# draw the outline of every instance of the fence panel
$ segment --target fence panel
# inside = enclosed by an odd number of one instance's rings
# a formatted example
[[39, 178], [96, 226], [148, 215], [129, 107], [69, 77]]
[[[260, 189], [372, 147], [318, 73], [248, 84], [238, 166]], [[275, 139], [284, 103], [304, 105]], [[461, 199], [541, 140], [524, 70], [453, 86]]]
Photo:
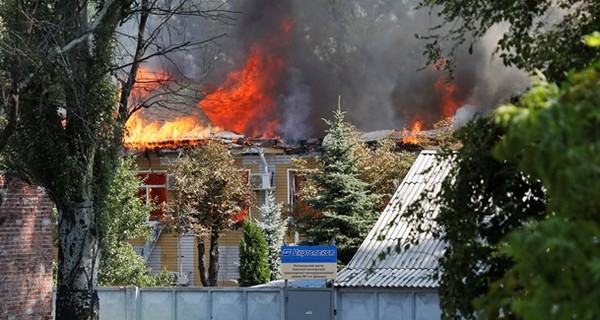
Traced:
[[279, 320], [283, 319], [284, 313], [284, 302], [282, 292], [278, 291], [267, 292], [249, 291], [247, 293], [247, 316], [246, 320]]
[[210, 319], [209, 314], [209, 291], [176, 291], [176, 304], [177, 308], [176, 315], [176, 320], [187, 320]]

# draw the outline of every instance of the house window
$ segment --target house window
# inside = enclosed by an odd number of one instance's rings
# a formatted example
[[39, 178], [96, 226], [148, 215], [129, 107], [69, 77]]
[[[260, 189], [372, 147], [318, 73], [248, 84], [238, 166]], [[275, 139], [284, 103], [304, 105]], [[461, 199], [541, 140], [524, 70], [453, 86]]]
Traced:
[[158, 207], [150, 213], [150, 221], [155, 221], [160, 220], [164, 212], [160, 207], [167, 199], [167, 174], [164, 172], [141, 172], [137, 175], [144, 180], [144, 184], [139, 189], [138, 195], [148, 203], [146, 204], [153, 203]]
[[287, 176], [288, 180], [288, 190], [287, 194], [288, 194], [287, 200], [289, 205], [292, 206], [297, 203], [298, 203], [300, 199], [299, 195], [302, 182], [305, 181], [306, 178], [298, 173], [298, 170], [294, 169], [288, 169], [287, 172], [288, 172]]

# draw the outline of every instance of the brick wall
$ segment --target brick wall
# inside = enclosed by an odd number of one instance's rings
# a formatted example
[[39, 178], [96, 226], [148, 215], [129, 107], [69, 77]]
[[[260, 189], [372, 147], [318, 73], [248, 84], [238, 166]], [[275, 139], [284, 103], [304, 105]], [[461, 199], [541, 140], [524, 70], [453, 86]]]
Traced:
[[35, 319], [50, 319], [52, 311], [52, 265], [53, 255], [52, 232], [52, 203], [45, 195], [41, 188], [26, 184], [9, 174], [0, 174], [0, 320]]

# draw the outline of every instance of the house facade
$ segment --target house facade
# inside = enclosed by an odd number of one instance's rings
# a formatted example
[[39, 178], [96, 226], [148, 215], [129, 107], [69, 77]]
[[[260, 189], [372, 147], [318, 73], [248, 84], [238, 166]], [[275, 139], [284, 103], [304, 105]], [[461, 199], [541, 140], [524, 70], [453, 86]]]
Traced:
[[[251, 222], [259, 218], [258, 207], [264, 204], [268, 192], [272, 190], [278, 203], [282, 203], [286, 209], [291, 207], [297, 199], [298, 183], [298, 169], [292, 163], [292, 158], [305, 158], [311, 164], [319, 152], [320, 141], [289, 146], [275, 139], [263, 140], [237, 140], [233, 141], [221, 139], [229, 145], [237, 166], [247, 174], [250, 189], [255, 193], [255, 203], [251, 204], [247, 215], [233, 218], [237, 223], [220, 237], [219, 250], [220, 248], [218, 286], [237, 286], [239, 261], [239, 243], [242, 236], [241, 221], [248, 218]], [[200, 286], [196, 240], [192, 235], [179, 235], [162, 231], [158, 222], [163, 213], [160, 209], [151, 213], [150, 220], [154, 226], [155, 240], [148, 243], [133, 241], [134, 248], [146, 259], [147, 265], [155, 272], [165, 269], [175, 273], [181, 286]], [[156, 148], [152, 150], [129, 150], [135, 155], [140, 177], [145, 178], [145, 184], [141, 186], [139, 195], [149, 201], [160, 203], [169, 201], [172, 178], [169, 166], [176, 161], [183, 149]], [[290, 232], [289, 241], [294, 242], [294, 234]]]

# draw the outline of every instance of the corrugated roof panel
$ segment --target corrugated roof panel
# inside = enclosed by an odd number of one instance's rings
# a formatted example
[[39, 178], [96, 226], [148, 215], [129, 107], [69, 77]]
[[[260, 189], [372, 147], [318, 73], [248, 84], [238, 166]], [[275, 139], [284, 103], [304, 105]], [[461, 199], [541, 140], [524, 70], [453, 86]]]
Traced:
[[345, 269], [341, 271], [336, 282], [336, 286], [345, 287], [377, 287], [396, 288], [400, 287], [407, 288], [436, 288], [438, 284], [437, 280], [433, 279], [431, 269], [406, 268], [400, 269], [378, 269], [371, 273], [367, 270], [363, 270]]
[[[440, 189], [441, 183], [448, 174], [451, 166], [447, 158], [440, 153], [433, 151], [422, 151], [415, 161], [408, 173], [398, 188], [376, 223], [347, 267], [339, 273], [335, 285], [345, 287], [391, 287], [432, 288], [437, 287], [437, 281], [431, 279], [431, 275], [444, 251], [444, 245], [441, 241], [433, 239], [429, 234], [418, 234], [422, 242], [398, 254], [394, 249], [399, 240], [406, 240], [414, 232], [413, 227], [406, 219], [400, 217], [400, 214], [406, 211], [409, 205], [420, 200], [420, 196], [425, 192], [435, 195]], [[438, 207], [433, 203], [427, 202], [420, 205], [430, 213], [429, 220], [437, 215]], [[378, 259], [379, 255], [390, 250], [384, 260]], [[379, 236], [383, 236], [383, 240], [378, 240]]]

